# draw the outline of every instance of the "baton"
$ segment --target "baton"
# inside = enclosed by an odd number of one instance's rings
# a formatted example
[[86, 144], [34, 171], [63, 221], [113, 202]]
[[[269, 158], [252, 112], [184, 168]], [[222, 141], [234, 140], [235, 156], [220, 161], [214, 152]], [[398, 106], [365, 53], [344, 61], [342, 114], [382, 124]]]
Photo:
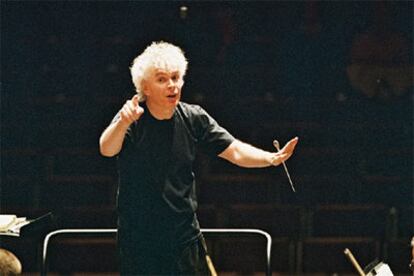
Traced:
[[[296, 192], [292, 181], [288, 170], [286, 165], [284, 161], [282, 161], [282, 164], [286, 173], [290, 184], [293, 191], [294, 192]], [[280, 151], [280, 148], [278, 140], [274, 140], [273, 143], [274, 147], [279, 151]]]
[[344, 254], [346, 255], [353, 265], [358, 272], [359, 275], [361, 276], [365, 276], [365, 274], [358, 262], [356, 260], [351, 251], [347, 248], [344, 250]]

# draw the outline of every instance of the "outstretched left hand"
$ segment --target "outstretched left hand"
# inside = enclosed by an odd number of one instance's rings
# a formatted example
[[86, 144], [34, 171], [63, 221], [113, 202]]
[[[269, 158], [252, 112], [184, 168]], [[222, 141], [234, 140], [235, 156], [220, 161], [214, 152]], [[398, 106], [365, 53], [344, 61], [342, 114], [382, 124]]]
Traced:
[[299, 138], [297, 137], [296, 137], [287, 142], [286, 144], [282, 149], [274, 154], [271, 160], [271, 164], [274, 166], [277, 166], [289, 159], [293, 153], [296, 146], [298, 142]]

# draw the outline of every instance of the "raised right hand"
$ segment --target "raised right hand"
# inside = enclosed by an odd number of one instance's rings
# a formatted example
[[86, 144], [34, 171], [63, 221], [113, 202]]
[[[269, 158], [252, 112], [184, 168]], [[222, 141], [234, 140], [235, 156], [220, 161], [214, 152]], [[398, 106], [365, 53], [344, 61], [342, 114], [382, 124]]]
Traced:
[[120, 122], [126, 126], [128, 127], [130, 125], [135, 121], [139, 119], [144, 112], [144, 109], [141, 107], [139, 105], [138, 95], [134, 95], [130, 100], [126, 101], [126, 102], [120, 111]]

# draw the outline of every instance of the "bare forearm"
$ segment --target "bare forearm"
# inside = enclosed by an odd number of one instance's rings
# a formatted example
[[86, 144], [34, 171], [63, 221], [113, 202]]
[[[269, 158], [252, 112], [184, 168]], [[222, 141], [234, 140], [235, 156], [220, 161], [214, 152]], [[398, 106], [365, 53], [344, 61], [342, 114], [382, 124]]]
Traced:
[[108, 126], [102, 134], [100, 138], [100, 153], [104, 156], [110, 157], [114, 156], [119, 153], [122, 147], [126, 132], [127, 132], [128, 125], [123, 124], [120, 120]]
[[237, 165], [242, 167], [253, 168], [259, 168], [271, 166], [277, 166], [289, 159], [293, 152], [298, 141], [298, 137], [295, 137], [288, 142], [282, 149], [275, 152], [271, 152], [265, 151], [240, 141], [236, 140], [227, 147], [219, 156]]
[[119, 153], [121, 150], [128, 127], [135, 121], [138, 120], [145, 110], [139, 106], [138, 95], [134, 95], [131, 99], [127, 101], [122, 108], [119, 113], [118, 121], [110, 125], [102, 134], [99, 141], [100, 145], [100, 151], [103, 156], [111, 157]]
[[258, 168], [267, 167], [273, 165], [272, 161], [274, 157], [274, 153], [268, 152], [243, 142], [236, 140], [221, 154], [219, 156], [239, 166], [249, 168]]

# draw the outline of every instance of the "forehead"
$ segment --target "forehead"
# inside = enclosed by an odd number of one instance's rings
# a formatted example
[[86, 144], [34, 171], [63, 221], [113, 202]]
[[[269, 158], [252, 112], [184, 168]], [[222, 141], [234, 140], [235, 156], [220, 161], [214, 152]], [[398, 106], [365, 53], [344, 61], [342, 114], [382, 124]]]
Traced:
[[151, 70], [150, 69], [149, 74], [152, 76], [167, 75], [171, 76], [172, 75], [180, 75], [180, 74], [179, 70], [169, 70], [157, 68], [155, 68]]

